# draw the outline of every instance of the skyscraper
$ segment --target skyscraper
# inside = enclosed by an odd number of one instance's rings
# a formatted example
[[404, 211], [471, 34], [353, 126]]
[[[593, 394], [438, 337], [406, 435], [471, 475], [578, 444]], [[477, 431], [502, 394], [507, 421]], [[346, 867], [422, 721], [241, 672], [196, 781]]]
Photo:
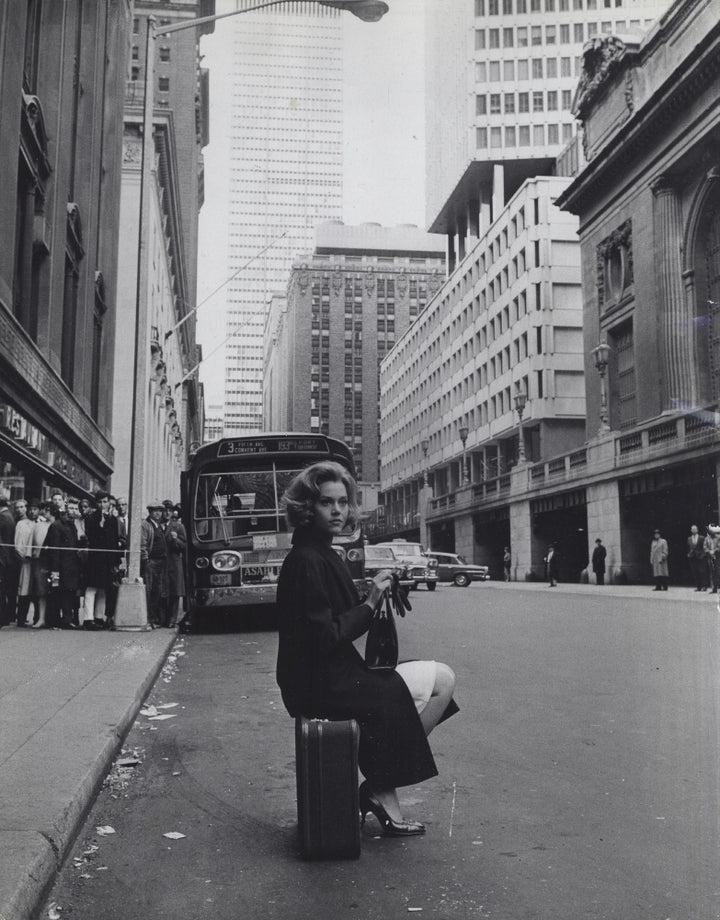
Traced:
[[429, 231], [447, 233], [449, 246], [449, 271], [453, 270], [528, 177], [555, 173], [555, 159], [574, 135], [575, 120], [571, 110], [586, 43], [608, 34], [641, 36], [668, 4], [668, 0], [459, 0], [450, 4], [440, 0], [428, 0], [426, 7], [426, 43], [427, 219]]
[[[228, 196], [227, 278], [234, 276], [226, 288], [226, 353], [224, 419], [225, 435], [262, 429], [263, 329], [271, 295], [285, 290], [294, 257], [312, 248], [315, 226], [323, 221], [342, 217], [343, 96], [342, 23], [339, 12], [307, 2], [229, 18], [224, 27], [232, 31], [232, 63], [229, 75], [212, 74], [212, 93], [222, 93], [226, 101], [227, 125], [212, 123], [213, 132], [230, 130], [230, 166]], [[253, 5], [249, 0], [235, 0], [237, 8]]]

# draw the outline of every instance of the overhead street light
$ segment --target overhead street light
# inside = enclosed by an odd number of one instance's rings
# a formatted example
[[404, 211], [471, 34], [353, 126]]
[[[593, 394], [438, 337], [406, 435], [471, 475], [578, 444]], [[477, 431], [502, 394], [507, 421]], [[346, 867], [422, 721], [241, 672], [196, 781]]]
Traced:
[[[157, 28], [155, 16], [148, 15], [147, 22], [142, 129], [142, 144], [139, 198], [139, 227], [138, 231], [133, 391], [129, 465], [128, 580], [121, 587], [128, 596], [129, 604], [121, 604], [119, 599], [115, 626], [121, 627], [121, 607], [127, 610], [137, 603], [145, 613], [132, 620], [147, 624], [144, 588], [139, 580], [140, 568], [140, 542], [142, 511], [142, 470], [141, 459], [144, 449], [146, 415], [145, 410], [145, 384], [148, 368], [146, 334], [148, 319], [147, 289], [149, 273], [149, 219], [151, 199], [149, 186], [154, 156], [153, 137], [155, 46], [157, 38], [227, 18], [278, 6], [285, 6], [308, 0], [269, 0], [226, 13], [184, 20]], [[348, 12], [365, 22], [378, 22], [389, 10], [388, 4], [379, 0], [310, 0], [322, 6]], [[142, 591], [131, 597], [132, 588], [142, 587]]]
[[[370, 22], [378, 22], [389, 10], [388, 4], [379, 0], [311, 0], [319, 5], [349, 12], [363, 21]], [[304, 2], [304, 0], [267, 0], [253, 6], [224, 13], [184, 21], [164, 26], [156, 33], [157, 37], [161, 37], [177, 31], [210, 23], [230, 17], [278, 6], [283, 6], [297, 2]]]

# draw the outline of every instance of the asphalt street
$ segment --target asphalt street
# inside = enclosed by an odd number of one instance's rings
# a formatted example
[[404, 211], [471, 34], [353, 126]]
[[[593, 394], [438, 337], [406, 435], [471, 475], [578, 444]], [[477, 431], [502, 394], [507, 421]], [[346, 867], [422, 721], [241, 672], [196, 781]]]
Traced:
[[659, 598], [649, 591], [621, 597], [612, 589], [485, 584], [462, 589], [441, 585], [435, 593], [412, 592], [413, 610], [399, 625], [402, 656], [444, 659], [457, 671], [460, 713], [430, 737], [441, 775], [424, 785], [401, 790], [404, 812], [427, 823], [427, 836], [405, 841], [381, 838], [372, 817], [364, 829], [359, 861], [307, 863], [297, 853], [293, 723], [284, 711], [274, 679], [276, 636], [273, 629], [236, 630], [179, 638], [177, 667], [157, 681], [41, 913], [40, 917], [205, 920], [304, 920], [309, 917], [401, 918], [413, 913], [438, 920], [489, 918], [496, 920], [716, 920], [720, 917], [718, 728], [720, 724], [718, 658], [720, 619], [714, 598], [679, 588]]

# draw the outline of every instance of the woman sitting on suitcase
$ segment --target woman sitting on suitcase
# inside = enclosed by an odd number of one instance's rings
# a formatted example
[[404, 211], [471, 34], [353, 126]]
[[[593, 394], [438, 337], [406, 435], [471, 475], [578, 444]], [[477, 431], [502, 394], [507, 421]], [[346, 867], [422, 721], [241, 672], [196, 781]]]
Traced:
[[423, 835], [425, 825], [403, 818], [395, 788], [418, 783], [438, 774], [426, 737], [438, 723], [458, 710], [452, 698], [456, 677], [447, 665], [431, 661], [401, 663], [396, 670], [380, 671], [368, 669], [352, 642], [368, 631], [374, 608], [393, 579], [391, 571], [382, 571], [373, 578], [368, 595], [362, 603], [344, 563], [332, 548], [332, 538], [358, 519], [355, 481], [345, 468], [334, 462], [318, 462], [300, 472], [290, 484], [283, 498], [289, 525], [294, 528], [293, 547], [282, 566], [278, 583], [277, 599], [280, 616], [277, 679], [289, 715], [335, 720], [356, 719], [360, 726], [359, 767], [366, 779], [359, 791], [363, 823], [368, 812], [374, 813], [388, 836]]

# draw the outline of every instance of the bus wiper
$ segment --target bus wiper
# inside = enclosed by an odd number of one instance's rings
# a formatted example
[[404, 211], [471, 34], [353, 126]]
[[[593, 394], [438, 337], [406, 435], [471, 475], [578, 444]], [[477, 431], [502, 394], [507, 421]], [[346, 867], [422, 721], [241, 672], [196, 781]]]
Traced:
[[223, 536], [225, 546], [229, 546], [230, 542], [225, 523], [225, 517], [222, 510], [221, 502], [219, 499], [218, 493], [219, 479], [214, 492], [214, 499], [216, 499], [216, 505], [222, 526]]

